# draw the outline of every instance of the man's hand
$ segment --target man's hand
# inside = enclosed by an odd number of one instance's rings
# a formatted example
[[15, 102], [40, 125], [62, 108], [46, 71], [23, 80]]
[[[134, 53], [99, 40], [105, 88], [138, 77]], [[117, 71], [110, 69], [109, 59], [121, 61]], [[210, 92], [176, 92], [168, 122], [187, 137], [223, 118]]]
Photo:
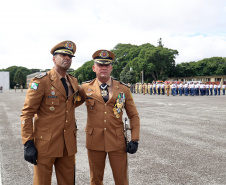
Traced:
[[134, 141], [130, 141], [127, 146], [126, 152], [130, 153], [131, 154], [137, 153], [136, 152], [138, 148], [138, 142]]
[[32, 140], [27, 141], [24, 145], [24, 159], [29, 162], [35, 165], [37, 165], [37, 149], [35, 148], [34, 141]]

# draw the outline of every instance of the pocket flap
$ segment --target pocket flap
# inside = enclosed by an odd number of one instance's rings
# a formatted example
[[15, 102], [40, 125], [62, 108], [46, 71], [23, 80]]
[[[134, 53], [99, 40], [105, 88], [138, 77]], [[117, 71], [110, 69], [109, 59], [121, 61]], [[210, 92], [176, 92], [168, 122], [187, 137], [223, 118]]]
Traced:
[[46, 105], [59, 105], [59, 99], [53, 98], [47, 98], [46, 101]]
[[50, 141], [51, 135], [51, 133], [37, 131], [35, 133], [35, 139], [46, 140], [46, 141]]
[[86, 127], [86, 131], [85, 129], [86, 133], [87, 133], [91, 135], [93, 131], [93, 128], [89, 127]]
[[115, 129], [117, 135], [121, 135], [124, 134], [124, 130], [123, 127], [120, 127]]
[[88, 106], [89, 106], [93, 107], [95, 103], [94, 99], [87, 99], [86, 104]]

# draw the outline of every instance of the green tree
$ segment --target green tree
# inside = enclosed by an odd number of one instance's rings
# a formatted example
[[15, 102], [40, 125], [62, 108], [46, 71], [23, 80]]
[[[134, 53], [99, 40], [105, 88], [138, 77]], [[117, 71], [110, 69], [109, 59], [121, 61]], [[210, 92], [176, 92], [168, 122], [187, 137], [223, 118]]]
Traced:
[[[139, 46], [135, 45], [127, 44], [123, 44], [119, 43], [111, 51], [115, 54], [115, 58], [112, 63], [113, 69], [111, 75], [116, 78], [127, 83], [137, 82], [140, 81], [140, 72], [144, 70], [144, 78], [146, 82], [151, 82], [153, 79], [158, 80], [163, 80], [174, 75], [175, 69], [175, 59], [177, 54], [178, 56], [178, 51], [166, 48], [164, 48], [162, 43], [157, 47], [149, 43], [143, 44]], [[91, 68], [92, 64], [93, 66], [93, 61], [88, 61], [82, 66], [78, 69], [74, 71], [74, 75], [78, 78], [79, 82], [85, 81], [96, 77]], [[131, 68], [134, 70], [132, 71], [128, 70]]]
[[[6, 67], [5, 71], [9, 71], [10, 75], [10, 88], [12, 88], [13, 90], [14, 86], [14, 77], [17, 70], [20, 69], [22, 72], [24, 76], [24, 80], [26, 81], [26, 76], [32, 73], [31, 70], [24, 67], [18, 66], [11, 66], [7, 68]], [[25, 86], [25, 82], [24, 84], [21, 85]]]
[[175, 77], [181, 77], [200, 76], [206, 76], [221, 75], [225, 75], [226, 73], [226, 58], [218, 57], [210, 57], [212, 58], [208, 58], [195, 62], [194, 61], [188, 62], [184, 62], [176, 65], [175, 70]]
[[31, 73], [34, 73], [42, 71], [39, 69], [30, 69]]
[[19, 87], [21, 85], [25, 86], [23, 85], [26, 83], [26, 79], [23, 73], [20, 69], [18, 69], [15, 74], [14, 77], [14, 84], [17, 85], [18, 83]]
[[126, 75], [126, 81], [124, 82], [128, 83], [131, 83], [132, 84], [136, 83], [136, 75], [135, 71], [131, 70], [127, 72]]
[[85, 81], [93, 79], [96, 77], [96, 74], [93, 72], [92, 67], [94, 63], [94, 61], [92, 60], [90, 61], [89, 61], [85, 63], [79, 68], [73, 72], [71, 74], [75, 76], [78, 80], [78, 81], [80, 84]]

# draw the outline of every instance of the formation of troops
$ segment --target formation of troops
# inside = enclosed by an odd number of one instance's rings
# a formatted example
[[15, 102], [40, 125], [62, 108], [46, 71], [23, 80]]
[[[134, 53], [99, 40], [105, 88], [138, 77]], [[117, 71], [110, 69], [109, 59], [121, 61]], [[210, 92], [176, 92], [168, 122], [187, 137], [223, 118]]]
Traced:
[[212, 84], [204, 83], [196, 83], [190, 82], [192, 83], [182, 82], [154, 82], [152, 83], [144, 83], [128, 84], [130, 87], [131, 93], [141, 94], [160, 95], [170, 95], [175, 96], [177, 95], [182, 96], [182, 95], [186, 96], [190, 95], [191, 96], [204, 96], [204, 95], [208, 96], [217, 95], [221, 95], [221, 91], [224, 96], [225, 94], [225, 89], [226, 85], [225, 84], [221, 85], [216, 83]]

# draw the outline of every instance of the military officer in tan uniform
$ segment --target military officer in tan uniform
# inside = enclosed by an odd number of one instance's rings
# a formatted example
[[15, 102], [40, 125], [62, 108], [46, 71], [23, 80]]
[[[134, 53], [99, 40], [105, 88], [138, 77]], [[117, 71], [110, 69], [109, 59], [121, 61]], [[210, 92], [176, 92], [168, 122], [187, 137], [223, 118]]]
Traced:
[[135, 92], [137, 95], [138, 91], [138, 84], [136, 82], [135, 87]]
[[170, 90], [170, 85], [168, 81], [166, 86], [167, 96], [169, 96], [170, 92], [169, 94]]
[[143, 95], [145, 95], [145, 83], [142, 84]]
[[148, 92], [148, 86], [146, 82], [145, 84], [145, 94], [149, 93]]
[[141, 95], [142, 91], [142, 85], [143, 84], [139, 83], [139, 92]]
[[150, 94], [150, 83], [148, 83], [147, 88], [147, 93]]
[[[84, 96], [87, 108], [87, 123], [85, 131], [86, 131], [86, 146], [88, 155], [90, 170], [90, 185], [103, 185], [103, 179], [106, 156], [108, 155], [113, 174], [115, 185], [128, 185], [127, 172], [127, 153], [133, 153], [137, 152], [140, 129], [140, 119], [129, 88], [124, 84], [117, 81], [110, 77], [113, 66], [111, 64], [115, 57], [113, 52], [106, 50], [98, 50], [93, 54], [94, 64], [92, 68], [96, 75], [96, 79], [82, 84], [82, 89], [84, 92]], [[130, 120], [131, 132], [131, 140], [126, 148], [124, 133], [123, 121], [122, 118], [124, 109], [125, 110]]]
[[[65, 185], [74, 185], [75, 163], [75, 154], [77, 151], [76, 130], [75, 119], [75, 106], [79, 106], [78, 84], [76, 78], [68, 74], [67, 71], [71, 65], [72, 59], [76, 50], [76, 45], [71, 41], [63, 41], [52, 48], [51, 51], [53, 58], [54, 67], [48, 72], [37, 76], [30, 82], [21, 116], [21, 127], [22, 141], [24, 145], [24, 159], [33, 164], [34, 164], [34, 176], [33, 185], [51, 185], [52, 168], [54, 164], [58, 184]], [[33, 124], [33, 117], [34, 119], [34, 127]]]

